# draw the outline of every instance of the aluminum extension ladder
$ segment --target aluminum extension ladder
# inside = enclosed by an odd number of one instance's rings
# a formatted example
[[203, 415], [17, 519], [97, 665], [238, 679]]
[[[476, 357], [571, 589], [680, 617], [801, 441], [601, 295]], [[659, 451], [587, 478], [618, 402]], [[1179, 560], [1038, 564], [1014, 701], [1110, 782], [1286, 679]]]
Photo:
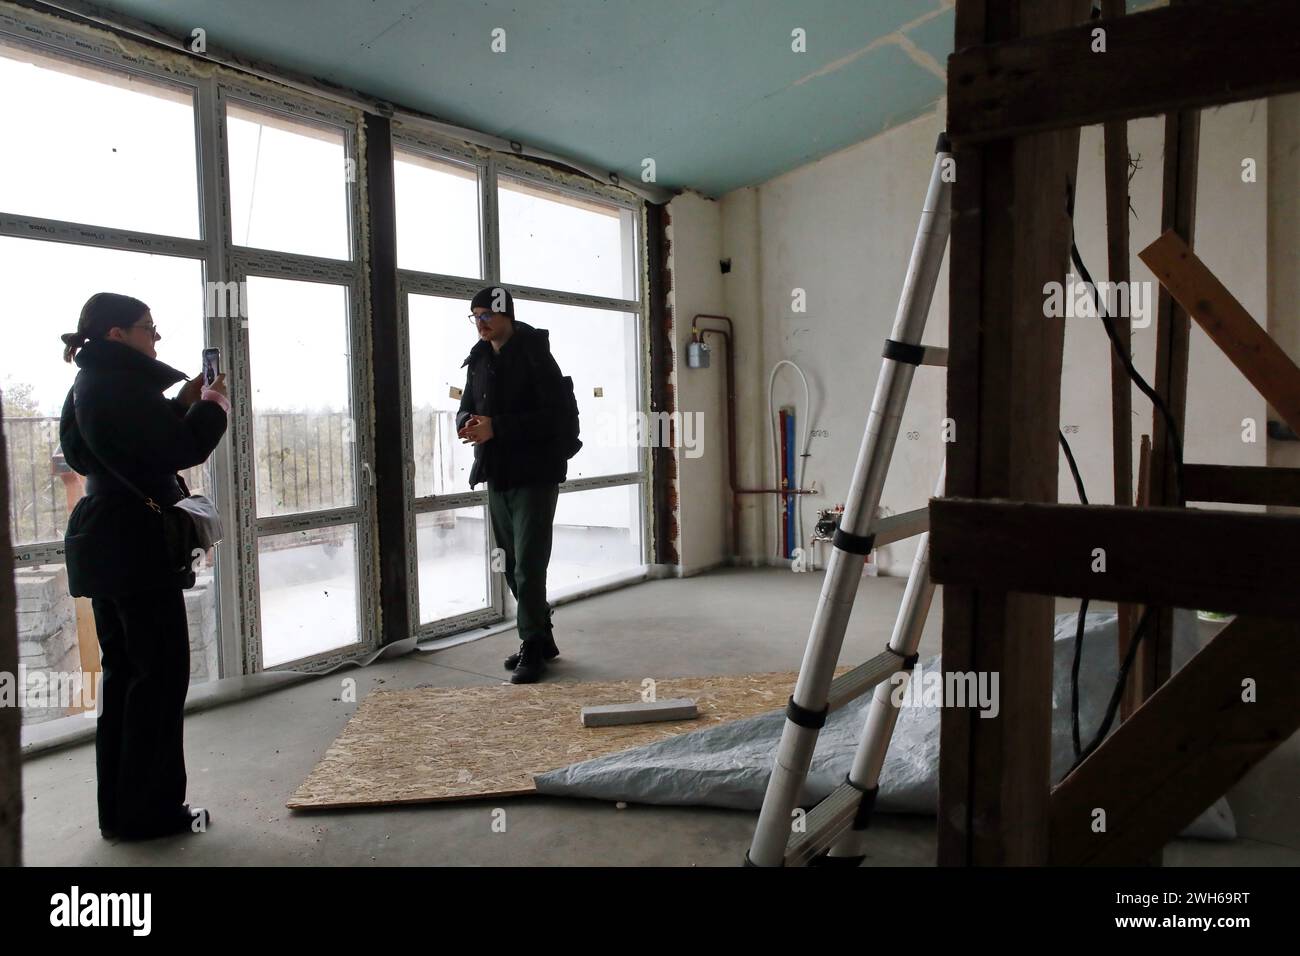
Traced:
[[[833, 539], [832, 550], [795, 689], [787, 707], [787, 717], [746, 865], [763, 866], [823, 864], [858, 865], [864, 860], [868, 823], [878, 789], [878, 778], [898, 714], [890, 699], [894, 674], [909, 679], [934, 591], [929, 575], [928, 508], [874, 521], [915, 368], [919, 365], [947, 366], [947, 350], [920, 345], [950, 229], [951, 149], [946, 134], [940, 134], [926, 198], [891, 334], [884, 347], [883, 360], [840, 526]], [[891, 639], [882, 653], [838, 677], [833, 677], [866, 557], [874, 547], [920, 533], [921, 537]], [[829, 714], [875, 687], [874, 694], [850, 771], [843, 783], [794, 826], [796, 809], [820, 732]], [[942, 495], [944, 479], [942, 471], [934, 495]]]

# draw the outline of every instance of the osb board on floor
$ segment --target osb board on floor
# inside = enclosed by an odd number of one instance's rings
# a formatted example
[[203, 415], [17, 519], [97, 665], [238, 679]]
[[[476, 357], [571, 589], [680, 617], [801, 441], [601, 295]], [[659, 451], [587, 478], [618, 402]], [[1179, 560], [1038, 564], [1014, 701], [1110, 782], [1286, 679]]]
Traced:
[[584, 706], [641, 700], [641, 681], [434, 688], [374, 692], [365, 697], [337, 740], [286, 805], [293, 810], [377, 806], [533, 794], [533, 775], [688, 732], [784, 707], [795, 683], [795, 673], [783, 673], [656, 680], [656, 698], [696, 698], [701, 716], [693, 720], [585, 729], [579, 719]]

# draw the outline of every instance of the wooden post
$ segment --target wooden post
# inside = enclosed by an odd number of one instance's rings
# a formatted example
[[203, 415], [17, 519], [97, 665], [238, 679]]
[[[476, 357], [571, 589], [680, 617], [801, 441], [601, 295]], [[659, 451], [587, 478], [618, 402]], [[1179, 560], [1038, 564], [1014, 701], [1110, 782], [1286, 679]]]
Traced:
[[[0, 708], [0, 866], [21, 866], [21, 817], [22, 811], [20, 737], [20, 711], [18, 707], [4, 706]], [[0, 673], [17, 675], [18, 657], [14, 564], [9, 516], [9, 489], [7, 455], [3, 419], [0, 415]]]
[[[1056, 501], [1063, 320], [1044, 317], [1044, 283], [1064, 280], [1069, 264], [1068, 186], [1075, 181], [1079, 133], [1074, 129], [993, 141], [975, 147], [956, 140], [950, 282], [948, 413], [957, 429], [948, 451], [948, 495], [1049, 502]], [[975, 720], [965, 708], [945, 708], [941, 718], [939, 862], [943, 864], [1039, 864], [1047, 862], [1053, 615], [1052, 597], [962, 587], [944, 588], [943, 656], [946, 670], [998, 672], [1004, 718]], [[1088, 0], [957, 0], [955, 49], [1063, 28], [1087, 18]]]

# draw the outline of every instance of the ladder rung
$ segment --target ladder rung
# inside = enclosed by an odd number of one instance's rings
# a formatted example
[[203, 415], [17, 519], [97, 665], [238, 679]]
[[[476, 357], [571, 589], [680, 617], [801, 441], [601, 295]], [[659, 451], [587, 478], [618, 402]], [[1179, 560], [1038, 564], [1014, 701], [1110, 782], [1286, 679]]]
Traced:
[[929, 510], [928, 505], [919, 509], [890, 516], [880, 519], [872, 528], [875, 546], [881, 546], [911, 537], [929, 530]]
[[804, 832], [793, 833], [787, 847], [784, 864], [788, 866], [806, 866], [816, 857], [831, 847], [840, 836], [851, 826], [863, 794], [847, 782], [842, 784], [812, 809], [804, 819]]
[[889, 678], [899, 670], [903, 658], [887, 649], [874, 657], [836, 678], [831, 683], [828, 694], [828, 711], [833, 712]]
[[927, 366], [946, 367], [948, 363], [948, 349], [944, 347], [925, 346], [921, 365]]

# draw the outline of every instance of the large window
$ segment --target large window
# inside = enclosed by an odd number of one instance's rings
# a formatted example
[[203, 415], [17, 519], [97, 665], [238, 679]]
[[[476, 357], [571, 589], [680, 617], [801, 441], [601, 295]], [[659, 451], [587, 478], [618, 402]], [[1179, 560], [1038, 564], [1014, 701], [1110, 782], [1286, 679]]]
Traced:
[[[208, 463], [184, 475], [191, 489], [211, 495], [225, 516], [226, 537], [201, 563], [198, 587], [186, 592], [194, 681], [276, 667], [321, 670], [375, 648], [379, 622], [373, 438], [373, 394], [363, 172], [358, 153], [361, 112], [220, 68], [192, 69], [189, 63], [76, 24], [26, 29], [23, 11], [0, 8], [0, 275], [7, 320], [0, 372], [23, 659], [30, 671], [91, 674], [100, 666], [91, 604], [69, 598], [61, 544], [69, 513], [84, 494], [84, 481], [67, 467], [59, 446], [59, 416], [77, 369], [62, 362], [60, 334], [74, 329], [84, 300], [97, 291], [125, 292], [147, 302], [160, 333], [159, 359], [193, 376], [204, 347], [220, 347], [233, 409], [228, 435]], [[610, 186], [586, 184], [519, 159], [426, 138], [397, 124], [394, 147], [397, 246], [405, 385], [406, 488], [414, 507], [406, 532], [412, 626], [428, 636], [501, 619], [508, 608], [482, 487], [467, 486], [473, 450], [455, 438], [454, 416], [475, 331], [466, 318], [470, 296], [489, 281], [515, 289], [519, 320], [549, 329], [555, 358], [575, 383], [585, 446], [571, 464], [558, 509], [552, 594], [560, 595], [642, 567], [648, 457], [634, 439], [645, 400], [640, 204]], [[81, 704], [54, 702], [23, 714], [27, 722], [77, 713]]]
[[[70, 677], [93, 683], [100, 658], [90, 601], [69, 598], [61, 543], [70, 511], [84, 494], [84, 480], [65, 464], [59, 445], [59, 417], [77, 368], [62, 362], [60, 334], [74, 330], [83, 302], [98, 290], [131, 294], [147, 303], [160, 334], [158, 359], [190, 375], [198, 374], [204, 346], [220, 347], [234, 409], [227, 437], [208, 463], [183, 475], [191, 489], [212, 495], [225, 516], [226, 539], [200, 562], [198, 586], [186, 592], [193, 681], [277, 666], [320, 668], [374, 647], [376, 627], [370, 416], [361, 377], [368, 345], [361, 264], [358, 259], [357, 113], [218, 71], [204, 76], [129, 53], [100, 34], [43, 29], [39, 44], [11, 17], [0, 17], [0, 113], [6, 133], [0, 156], [0, 287], [5, 290], [7, 348], [0, 350], [0, 371], [22, 660], [30, 686], [24, 722], [43, 721], [81, 712], [94, 693], [70, 694]], [[33, 698], [30, 690], [43, 682], [50, 692]]]
[[[14, 42], [0, 34], [0, 110], [7, 144], [0, 151], [0, 287], [4, 290], [6, 346], [0, 353], [4, 437], [9, 475], [9, 524], [14, 545], [23, 722], [29, 724], [94, 711], [100, 656], [91, 601], [70, 597], [61, 547], [69, 514], [85, 494], [85, 480], [66, 464], [60, 445], [60, 417], [77, 368], [62, 361], [61, 334], [75, 329], [83, 303], [97, 291], [116, 291], [144, 300], [162, 337], [157, 346], [159, 360], [192, 375], [198, 372], [208, 332], [204, 314], [204, 248], [199, 239], [200, 207], [194, 86], [107, 67]], [[230, 580], [214, 551], [199, 560], [197, 585], [184, 595], [189, 627], [192, 681], [218, 678], [222, 667], [220, 590]], [[193, 467], [184, 476], [192, 490], [211, 493], [218, 483], [212, 466]]]
[[[256, 472], [262, 664], [268, 667], [311, 658], [362, 642], [364, 623], [357, 532], [367, 513], [356, 482], [358, 467], [369, 467], [356, 456], [359, 438], [354, 400], [353, 333], [347, 287], [336, 284], [250, 275], [247, 281], [248, 310], [246, 343], [251, 387], [251, 449]], [[305, 526], [285, 533], [283, 520], [291, 516]]]
[[489, 523], [485, 522], [486, 486], [468, 487], [474, 449], [456, 438], [455, 417], [466, 380], [465, 359], [479, 337], [467, 318], [470, 298], [480, 287], [497, 280], [513, 293], [517, 320], [548, 331], [552, 352], [564, 374], [573, 379], [584, 448], [571, 460], [558, 504], [548, 586], [550, 598], [576, 593], [608, 580], [645, 571], [644, 511], [648, 461], [639, 441], [644, 398], [642, 351], [643, 310], [638, 247], [640, 208], [603, 189], [581, 190], [524, 165], [476, 157], [421, 141], [417, 135], [400, 132], [395, 161], [399, 265], [410, 403], [407, 410], [408, 482], [414, 505], [411, 576], [422, 634], [444, 633], [502, 616], [507, 592]]
[[359, 201], [354, 120], [263, 95], [255, 102], [238, 96], [225, 97], [231, 205], [232, 265], [241, 300], [235, 354], [242, 366], [247, 413], [236, 422], [235, 438], [246, 457], [240, 469], [253, 475], [243, 512], [245, 536], [256, 541], [256, 559], [242, 568], [245, 600], [250, 616], [249, 654], [260, 667], [320, 668], [375, 647], [378, 579], [374, 558], [373, 489], [369, 391], [366, 385], [367, 323], [363, 317], [363, 275], [354, 242], [360, 231], [354, 219]]

